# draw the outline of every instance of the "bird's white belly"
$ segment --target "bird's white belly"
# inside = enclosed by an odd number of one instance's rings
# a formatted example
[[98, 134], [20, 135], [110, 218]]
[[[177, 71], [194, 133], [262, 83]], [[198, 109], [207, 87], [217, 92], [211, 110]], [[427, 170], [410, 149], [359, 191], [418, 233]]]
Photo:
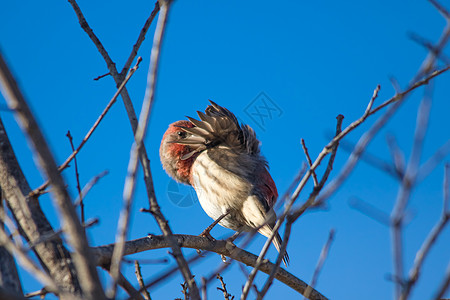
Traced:
[[243, 204], [249, 196], [251, 185], [247, 180], [225, 169], [212, 160], [211, 160], [206, 151], [200, 154], [196, 159], [192, 167], [193, 185], [195, 189], [201, 205], [204, 210], [211, 218], [215, 220], [230, 210], [231, 215], [222, 220], [219, 224], [230, 229], [237, 230], [237, 223], [230, 220], [241, 214]]

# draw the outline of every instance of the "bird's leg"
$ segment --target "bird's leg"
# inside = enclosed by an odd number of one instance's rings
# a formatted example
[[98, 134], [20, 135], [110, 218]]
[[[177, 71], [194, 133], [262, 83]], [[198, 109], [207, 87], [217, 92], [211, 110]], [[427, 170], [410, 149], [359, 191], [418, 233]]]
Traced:
[[211, 236], [210, 232], [222, 219], [230, 213], [228, 210], [227, 212], [223, 214], [210, 225], [199, 235], [205, 237], [206, 237], [211, 240], [216, 240]]
[[238, 231], [234, 233], [231, 237], [227, 238], [227, 240], [225, 241], [232, 243], [233, 243], [236, 238], [243, 232], [240, 231]]
[[[226, 242], [230, 242], [230, 243], [234, 244], [234, 240], [243, 232], [240, 230], [236, 232], [235, 232], [232, 236], [226, 239]], [[226, 257], [222, 254], [221, 253], [221, 258], [224, 263], [228, 261], [227, 260]]]

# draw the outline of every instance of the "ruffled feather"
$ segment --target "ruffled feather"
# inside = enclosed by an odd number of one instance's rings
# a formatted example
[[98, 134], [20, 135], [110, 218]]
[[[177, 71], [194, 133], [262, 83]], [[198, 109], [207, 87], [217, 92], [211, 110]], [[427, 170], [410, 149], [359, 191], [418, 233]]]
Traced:
[[191, 152], [183, 156], [182, 159], [187, 159], [193, 155], [206, 149], [218, 146], [226, 147], [238, 151], [253, 155], [259, 154], [259, 142], [253, 129], [247, 125], [240, 124], [235, 115], [227, 109], [210, 100], [211, 104], [205, 109], [205, 113], [197, 111], [200, 121], [191, 117], [187, 117], [190, 122], [195, 126], [191, 128], [179, 127], [184, 131], [190, 135], [176, 143], [189, 145]]

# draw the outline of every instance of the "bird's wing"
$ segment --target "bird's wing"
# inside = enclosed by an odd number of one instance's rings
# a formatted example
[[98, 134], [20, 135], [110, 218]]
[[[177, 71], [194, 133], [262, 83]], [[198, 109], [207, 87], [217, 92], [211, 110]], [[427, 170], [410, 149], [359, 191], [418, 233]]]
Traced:
[[264, 170], [261, 175], [261, 185], [260, 187], [264, 198], [270, 210], [275, 204], [278, 197], [278, 194], [276, 186], [270, 174], [266, 168], [264, 168]]
[[221, 145], [240, 152], [242, 151], [251, 154], [259, 154], [259, 142], [253, 129], [247, 125], [241, 125], [234, 114], [227, 109], [218, 105], [210, 100], [211, 104], [206, 108], [205, 113], [197, 111], [200, 120], [189, 117], [186, 118], [195, 126], [191, 128], [183, 127], [179, 127], [191, 135], [176, 143], [188, 145], [192, 150], [191, 152], [182, 157], [182, 159], [187, 159], [193, 155], [206, 149]]

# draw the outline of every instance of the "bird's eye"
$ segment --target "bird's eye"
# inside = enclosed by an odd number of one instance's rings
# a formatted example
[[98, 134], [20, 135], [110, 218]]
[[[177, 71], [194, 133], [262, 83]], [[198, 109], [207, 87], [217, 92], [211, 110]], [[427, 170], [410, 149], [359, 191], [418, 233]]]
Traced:
[[182, 131], [178, 131], [177, 133], [179, 137], [184, 138], [186, 137], [186, 132]]

